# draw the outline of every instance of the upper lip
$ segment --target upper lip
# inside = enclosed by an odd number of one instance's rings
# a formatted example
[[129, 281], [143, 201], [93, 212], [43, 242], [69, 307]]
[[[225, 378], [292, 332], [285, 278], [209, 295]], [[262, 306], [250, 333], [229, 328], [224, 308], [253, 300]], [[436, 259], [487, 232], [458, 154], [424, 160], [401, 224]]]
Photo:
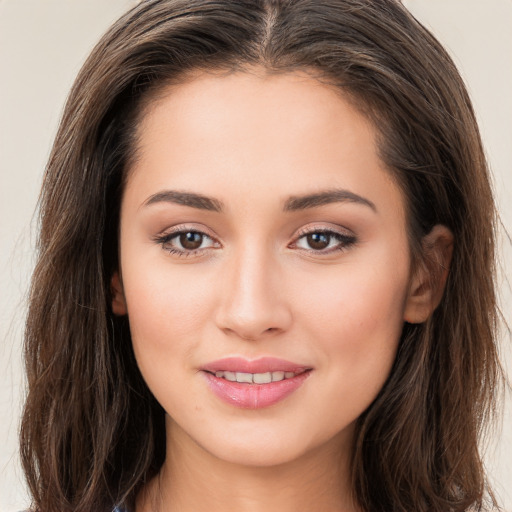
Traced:
[[249, 373], [262, 373], [280, 371], [296, 373], [311, 369], [311, 366], [301, 364], [273, 357], [264, 357], [254, 360], [250, 360], [239, 357], [227, 357], [209, 363], [201, 367], [202, 370], [213, 373], [220, 371], [225, 371]]

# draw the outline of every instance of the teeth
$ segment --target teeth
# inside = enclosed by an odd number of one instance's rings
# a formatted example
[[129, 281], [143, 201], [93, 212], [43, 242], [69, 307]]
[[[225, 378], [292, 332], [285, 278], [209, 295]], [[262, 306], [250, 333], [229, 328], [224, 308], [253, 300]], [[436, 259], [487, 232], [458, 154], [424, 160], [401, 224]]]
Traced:
[[216, 371], [214, 375], [218, 378], [223, 378], [229, 381], [234, 382], [253, 384], [265, 384], [273, 382], [276, 382], [291, 378], [303, 372], [302, 371], [296, 372], [290, 372], [278, 371], [262, 373], [231, 372], [231, 371]]
[[236, 373], [234, 372], [225, 371], [224, 374], [224, 378], [230, 381], [236, 381]]
[[263, 384], [272, 382], [273, 378], [272, 379], [272, 374], [271, 372], [267, 372], [265, 373], [258, 373], [253, 375], [253, 382], [259, 384]]
[[236, 381], [242, 383], [253, 383], [253, 374], [249, 373], [236, 372]]
[[[280, 381], [284, 379], [286, 375], [285, 372], [281, 371], [274, 371], [276, 372], [272, 372], [272, 380], [273, 382]], [[287, 372], [289, 375], [290, 376], [286, 378], [290, 378], [294, 376], [295, 375], [294, 372]]]

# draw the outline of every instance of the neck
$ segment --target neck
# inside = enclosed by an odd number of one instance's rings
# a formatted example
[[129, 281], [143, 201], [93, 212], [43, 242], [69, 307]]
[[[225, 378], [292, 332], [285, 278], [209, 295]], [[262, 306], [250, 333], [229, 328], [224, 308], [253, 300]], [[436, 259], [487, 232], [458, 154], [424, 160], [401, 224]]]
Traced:
[[248, 466], [225, 461], [209, 453], [196, 443], [174, 423], [168, 421], [167, 436], [168, 441], [166, 460], [160, 472], [141, 492], [137, 498], [136, 512], [170, 512], [179, 511], [188, 512], [204, 510], [211, 512], [263, 512], [289, 512], [299, 510], [321, 510], [327, 512], [357, 512], [350, 491], [350, 445], [338, 437], [290, 462], [272, 466]]

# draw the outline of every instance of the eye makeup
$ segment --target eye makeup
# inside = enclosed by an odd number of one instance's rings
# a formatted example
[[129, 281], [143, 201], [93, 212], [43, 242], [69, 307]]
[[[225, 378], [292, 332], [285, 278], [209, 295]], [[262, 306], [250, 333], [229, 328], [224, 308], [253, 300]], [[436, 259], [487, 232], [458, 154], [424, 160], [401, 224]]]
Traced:
[[[160, 234], [153, 238], [154, 242], [161, 245], [163, 249], [172, 255], [180, 257], [189, 257], [202, 255], [213, 249], [218, 249], [222, 247], [220, 242], [202, 230], [185, 226], [177, 226], [170, 231]], [[318, 255], [325, 255], [347, 250], [358, 241], [353, 234], [342, 233], [333, 229], [322, 227], [300, 229], [298, 234], [288, 246], [288, 248], [304, 251]]]

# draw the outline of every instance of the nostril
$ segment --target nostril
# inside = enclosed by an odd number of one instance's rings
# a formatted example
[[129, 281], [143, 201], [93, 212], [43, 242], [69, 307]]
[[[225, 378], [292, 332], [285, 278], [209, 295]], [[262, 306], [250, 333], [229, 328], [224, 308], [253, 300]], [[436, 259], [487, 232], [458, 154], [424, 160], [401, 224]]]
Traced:
[[236, 332], [239, 336], [241, 338], [248, 341], [255, 341], [259, 339], [263, 336], [267, 334], [272, 334], [280, 331], [280, 329], [276, 327], [271, 327], [262, 331], [258, 334], [248, 334], [244, 333], [239, 330], [233, 330], [233, 332]]

